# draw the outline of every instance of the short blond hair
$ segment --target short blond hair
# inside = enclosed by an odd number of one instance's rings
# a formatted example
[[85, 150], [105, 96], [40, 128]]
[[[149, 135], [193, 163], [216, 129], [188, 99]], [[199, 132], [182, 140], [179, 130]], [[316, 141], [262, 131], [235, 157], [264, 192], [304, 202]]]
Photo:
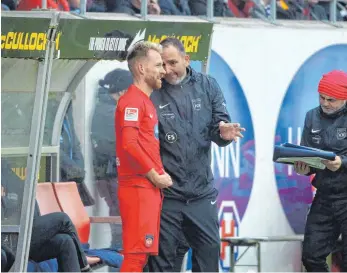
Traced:
[[149, 51], [152, 50], [157, 51], [160, 55], [162, 52], [162, 46], [159, 44], [148, 41], [141, 41], [137, 43], [133, 46], [133, 47], [129, 52], [127, 56], [127, 59], [129, 70], [132, 71], [132, 68], [135, 62], [139, 59], [147, 56]]

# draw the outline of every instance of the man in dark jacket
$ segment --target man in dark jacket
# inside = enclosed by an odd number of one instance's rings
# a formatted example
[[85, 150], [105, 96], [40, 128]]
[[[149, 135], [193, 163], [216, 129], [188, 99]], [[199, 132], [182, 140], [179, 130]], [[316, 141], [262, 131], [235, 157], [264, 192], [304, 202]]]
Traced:
[[329, 271], [326, 261], [327, 256], [332, 252], [339, 236], [342, 234], [343, 244], [343, 260], [342, 271], [347, 271], [347, 108], [346, 104], [347, 96], [347, 73], [340, 71], [333, 71], [324, 75], [321, 80], [318, 87], [320, 106], [311, 110], [306, 114], [305, 123], [302, 136], [301, 145], [320, 149], [335, 152], [337, 156], [334, 161], [322, 161], [326, 167], [324, 170], [314, 169], [301, 162], [296, 162], [294, 166], [296, 173], [303, 175], [310, 175], [315, 174], [313, 181], [313, 186], [317, 188], [316, 194], [308, 215], [305, 232], [302, 257], [303, 263], [308, 272], [320, 272]]
[[94, 198], [92, 196], [84, 182], [85, 176], [84, 164], [84, 160], [81, 149], [81, 146], [75, 131], [74, 125], [73, 112], [73, 108], [72, 101], [70, 101], [63, 122], [60, 139], [60, 156], [61, 182], [67, 182], [72, 181], [76, 182], [80, 196], [84, 206], [91, 206], [95, 204]]
[[189, 65], [189, 57], [185, 52], [183, 45], [177, 38], [167, 38], [161, 42], [163, 49], [162, 56], [166, 73], [162, 88], [152, 94], [151, 98], [157, 109], [159, 121], [159, 134], [161, 155], [164, 167], [173, 180], [173, 184], [170, 188], [162, 190], [165, 196], [162, 207], [159, 246], [159, 256], [150, 257], [148, 265], [150, 271], [172, 271], [174, 266], [178, 246], [182, 237], [186, 239], [193, 252], [193, 271], [203, 271], [218, 272], [220, 247], [219, 228], [216, 199], [218, 194], [213, 185], [213, 177], [211, 169], [211, 141], [220, 146], [225, 146], [242, 136], [241, 132], [245, 130], [238, 124], [231, 123], [222, 91], [214, 78], [194, 71]]
[[[76, 229], [68, 215], [63, 212], [58, 212], [46, 214], [41, 216], [37, 201], [35, 199], [35, 208], [33, 218], [32, 232], [30, 246], [29, 258], [36, 262], [40, 262], [56, 258], [58, 265], [58, 272], [89, 272], [91, 270], [79, 239]], [[11, 165], [5, 159], [1, 159], [1, 182], [2, 194], [1, 198], [2, 204], [2, 222], [9, 224], [17, 224], [20, 217], [24, 190], [24, 183], [11, 169]], [[14, 253], [12, 253], [5, 246], [2, 250], [2, 259], [7, 263], [3, 270], [9, 270], [14, 262]]]

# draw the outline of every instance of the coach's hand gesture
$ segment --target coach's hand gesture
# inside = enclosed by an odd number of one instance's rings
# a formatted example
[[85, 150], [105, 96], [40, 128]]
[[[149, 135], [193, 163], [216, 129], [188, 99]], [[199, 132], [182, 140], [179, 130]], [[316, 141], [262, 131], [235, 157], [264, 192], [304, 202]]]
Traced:
[[242, 132], [246, 131], [245, 128], [240, 127], [240, 124], [238, 123], [226, 123], [223, 121], [222, 120], [219, 124], [220, 134], [221, 138], [225, 140], [230, 141], [235, 140], [233, 141], [237, 142], [238, 138], [243, 138]]

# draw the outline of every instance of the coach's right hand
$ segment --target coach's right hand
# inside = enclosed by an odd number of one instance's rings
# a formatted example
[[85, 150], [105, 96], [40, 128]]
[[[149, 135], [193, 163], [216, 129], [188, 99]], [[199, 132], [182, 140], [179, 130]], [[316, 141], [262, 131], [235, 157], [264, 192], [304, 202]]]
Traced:
[[294, 164], [294, 168], [295, 172], [301, 175], [307, 175], [310, 171], [310, 166], [303, 162], [298, 161], [300, 162], [295, 162]]

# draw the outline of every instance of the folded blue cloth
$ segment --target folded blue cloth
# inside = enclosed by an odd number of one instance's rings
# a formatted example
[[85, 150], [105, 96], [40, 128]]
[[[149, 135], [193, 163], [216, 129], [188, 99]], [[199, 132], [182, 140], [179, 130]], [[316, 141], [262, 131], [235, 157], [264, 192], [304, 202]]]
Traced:
[[[328, 160], [334, 160], [336, 156], [337, 155], [333, 152], [325, 151], [309, 147], [296, 145], [288, 143], [285, 143], [281, 145], [276, 145], [274, 150], [273, 157], [273, 161], [276, 162], [287, 164], [293, 164], [293, 161], [289, 159], [291, 158], [304, 158], [318, 158]], [[289, 160], [284, 160], [284, 159], [288, 159]]]

